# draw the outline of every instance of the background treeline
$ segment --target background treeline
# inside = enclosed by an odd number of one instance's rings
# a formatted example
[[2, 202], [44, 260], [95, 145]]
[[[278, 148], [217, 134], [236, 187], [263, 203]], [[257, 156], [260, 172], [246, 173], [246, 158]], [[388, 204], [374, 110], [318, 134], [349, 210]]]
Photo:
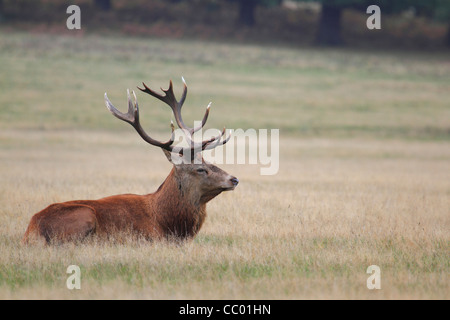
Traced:
[[[77, 4], [81, 7], [83, 32], [89, 30], [120, 32], [136, 35], [179, 38], [190, 38], [285, 43], [295, 45], [306, 45], [311, 44], [332, 46], [383, 47], [402, 47], [424, 49], [440, 49], [450, 47], [450, 0], [307, 0], [301, 1], [263, 0], [94, 0], [0, 0], [0, 24], [37, 30], [61, 32], [65, 30], [66, 9], [69, 4]], [[370, 30], [366, 29], [367, 7], [373, 4], [379, 5], [381, 9], [382, 30]]]

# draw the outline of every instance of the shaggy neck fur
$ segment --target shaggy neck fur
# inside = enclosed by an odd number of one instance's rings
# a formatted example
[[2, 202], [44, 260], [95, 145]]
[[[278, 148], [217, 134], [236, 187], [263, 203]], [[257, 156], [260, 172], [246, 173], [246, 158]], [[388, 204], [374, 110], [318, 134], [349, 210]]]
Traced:
[[202, 201], [200, 191], [192, 188], [186, 183], [188, 179], [184, 179], [178, 176], [175, 167], [174, 167], [164, 182], [153, 195], [155, 200], [154, 204], [158, 211], [156, 216], [164, 234], [168, 237], [174, 237], [189, 238], [195, 236], [200, 229], [206, 217], [206, 201]]

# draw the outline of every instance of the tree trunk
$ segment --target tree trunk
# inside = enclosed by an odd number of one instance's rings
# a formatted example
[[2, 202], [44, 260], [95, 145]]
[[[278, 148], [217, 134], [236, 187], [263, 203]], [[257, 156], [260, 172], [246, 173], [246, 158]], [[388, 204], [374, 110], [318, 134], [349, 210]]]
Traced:
[[102, 10], [107, 11], [111, 9], [111, 0], [95, 0], [95, 4], [96, 8], [98, 8]]
[[318, 32], [316, 38], [316, 43], [320, 45], [333, 46], [338, 46], [343, 44], [341, 36], [341, 25], [342, 7], [338, 6], [329, 5], [323, 4], [322, 6], [321, 15], [319, 23], [319, 27]]
[[255, 12], [257, 4], [257, 0], [240, 0], [239, 3], [239, 13], [238, 24], [246, 26], [251, 27], [255, 25]]
[[445, 43], [447, 47], [450, 47], [450, 23], [449, 21], [447, 28], [447, 32], [446, 36]]

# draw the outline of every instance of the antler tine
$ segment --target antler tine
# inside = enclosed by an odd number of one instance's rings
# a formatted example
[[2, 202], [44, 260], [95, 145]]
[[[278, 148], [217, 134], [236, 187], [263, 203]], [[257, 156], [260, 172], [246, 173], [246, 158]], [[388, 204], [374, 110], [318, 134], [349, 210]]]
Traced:
[[[185, 80], [184, 77], [180, 77], [182, 78], [183, 86], [183, 91], [179, 104], [180, 104], [180, 108], [179, 108], [181, 112], [181, 108], [184, 103], [185, 100], [187, 95], [187, 85]], [[170, 81], [171, 83], [172, 86], [172, 81]], [[173, 95], [173, 90], [172, 93]]]
[[131, 124], [134, 122], [135, 118], [134, 108], [130, 102], [130, 99], [129, 90], [127, 90], [128, 98], [128, 112], [125, 114], [120, 111], [116, 108], [114, 106], [110, 101], [107, 96], [107, 93], [104, 94], [105, 104], [108, 109], [113, 115], [119, 119], [129, 123]]
[[211, 138], [207, 140], [202, 141], [201, 145], [202, 147], [202, 149], [206, 146], [219, 139], [225, 134], [225, 126], [221, 132], [222, 133], [217, 136]]
[[[230, 140], [231, 136], [231, 131], [230, 129], [230, 133], [225, 140], [221, 140], [220, 138], [222, 138], [225, 132], [225, 127], [221, 135], [217, 137], [214, 138], [210, 143], [203, 146], [202, 149], [203, 151], [213, 149], [219, 145], [223, 145], [227, 143]], [[216, 143], [213, 143], [214, 142]]]
[[204, 148], [214, 142], [215, 142], [221, 138], [225, 133], [225, 126], [223, 130], [218, 136], [216, 136], [211, 138], [207, 140], [205, 140], [200, 143], [201, 142], [196, 142], [191, 139], [188, 139], [190, 144], [190, 148], [193, 150], [207, 150]]
[[121, 112], [116, 108], [112, 105], [105, 92], [105, 104], [108, 109], [113, 115], [119, 119], [124, 121], [132, 125], [141, 137], [147, 142], [152, 145], [157, 146], [169, 151], [173, 150], [172, 144], [173, 144], [175, 137], [173, 124], [171, 125], [172, 129], [172, 135], [170, 139], [166, 142], [161, 142], [150, 137], [143, 129], [140, 124], [139, 117], [139, 109], [136, 96], [134, 91], [132, 92], [135, 100], [134, 105], [132, 101], [129, 90], [127, 90], [128, 106], [128, 112], [125, 114]]
[[198, 131], [203, 128], [206, 123], [207, 120], [209, 115], [210, 110], [211, 102], [210, 102], [207, 107], [205, 112], [204, 116], [200, 125], [194, 128], [193, 127], [192, 133], [194, 133]]
[[[151, 95], [156, 98], [165, 103], [172, 109], [176, 121], [178, 126], [182, 129], [187, 131], [190, 136], [204, 127], [208, 118], [210, 109], [211, 103], [209, 103], [205, 112], [201, 125], [197, 127], [193, 128], [186, 126], [182, 118], [181, 113], [181, 109], [183, 105], [187, 95], [187, 85], [184, 78], [182, 76], [183, 86], [183, 92], [180, 101], [176, 100], [173, 90], [173, 83], [170, 79], [169, 86], [167, 90], [160, 88], [164, 92], [164, 96], [158, 93], [151, 89], [143, 82], [144, 89], [138, 87], [138, 89], [146, 93]], [[187, 138], [190, 139], [190, 137]]]
[[184, 89], [181, 100], [178, 102], [175, 97], [173, 90], [173, 84], [171, 80], [169, 86], [168, 90], [160, 89], [164, 92], [164, 96], [156, 92], [151, 89], [143, 82], [144, 89], [138, 87], [138, 89], [146, 93], [151, 95], [156, 98], [165, 103], [172, 109], [176, 121], [178, 126], [182, 129], [187, 130], [192, 135], [193, 129], [186, 126], [183, 121], [181, 115], [181, 109], [185, 99], [187, 95], [187, 87], [184, 83]]

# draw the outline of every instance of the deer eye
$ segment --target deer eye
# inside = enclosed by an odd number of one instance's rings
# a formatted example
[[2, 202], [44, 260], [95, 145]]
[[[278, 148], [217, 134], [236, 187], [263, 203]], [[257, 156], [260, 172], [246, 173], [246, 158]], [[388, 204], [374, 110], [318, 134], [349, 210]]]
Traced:
[[196, 170], [198, 172], [196, 173], [203, 174], [207, 174], [208, 173], [207, 170], [203, 169], [204, 168], [200, 168]]

